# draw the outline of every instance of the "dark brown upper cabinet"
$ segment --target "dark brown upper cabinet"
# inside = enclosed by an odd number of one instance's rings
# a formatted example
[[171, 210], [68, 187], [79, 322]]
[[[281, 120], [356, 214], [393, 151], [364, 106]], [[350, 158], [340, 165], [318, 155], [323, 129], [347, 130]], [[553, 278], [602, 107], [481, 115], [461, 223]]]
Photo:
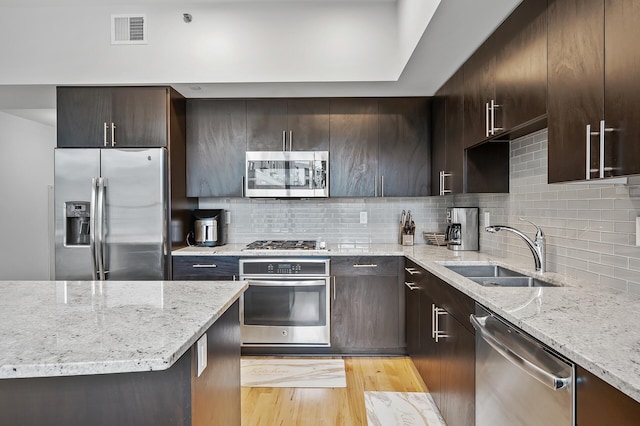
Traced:
[[171, 102], [170, 98], [172, 89], [165, 87], [57, 87], [57, 146], [69, 148], [131, 148], [166, 147], [169, 139], [169, 118]]
[[586, 165], [587, 152], [591, 153], [590, 169], [597, 170], [599, 153], [598, 137], [592, 137], [591, 132], [599, 130], [599, 123], [604, 117], [604, 0], [551, 0], [548, 9], [548, 179], [550, 183], [585, 179], [597, 175], [588, 173]]
[[640, 132], [640, 89], [637, 84], [636, 70], [640, 64], [640, 53], [629, 40], [633, 40], [640, 35], [637, 23], [640, 18], [640, 5], [635, 1], [573, 0], [550, 0], [548, 13], [549, 27], [549, 107], [548, 164], [549, 183], [592, 179], [640, 173], [640, 146], [637, 142]]
[[313, 150], [325, 151], [329, 149], [329, 125], [330, 101], [324, 98], [312, 99], [256, 99], [247, 101], [247, 144], [248, 150], [253, 151], [268, 150], [266, 151]]
[[464, 107], [465, 99], [463, 93], [463, 71], [461, 67], [443, 86], [436, 94], [433, 99], [431, 120], [432, 124], [432, 147], [431, 152], [432, 164], [431, 168], [432, 174], [431, 179], [432, 195], [445, 195], [463, 192], [464, 153], [463, 140]]
[[547, 70], [546, 64], [547, 42], [546, 1], [534, 0], [524, 0], [500, 26], [478, 49], [464, 64], [464, 147], [467, 148], [526, 125], [530, 125], [531, 120], [541, 120], [546, 112]]
[[493, 135], [494, 129], [498, 127], [495, 121], [496, 102], [495, 97], [496, 37], [492, 36], [476, 50], [463, 66], [464, 76], [464, 148], [472, 146]]
[[186, 141], [187, 169], [187, 195], [191, 197], [241, 197], [243, 193], [243, 181], [245, 166], [245, 156], [247, 139], [246, 100], [190, 99], [187, 102], [187, 137]]
[[605, 147], [605, 162], [602, 166], [605, 172], [609, 171], [614, 176], [640, 174], [640, 84], [638, 84], [638, 70], [640, 70], [640, 52], [634, 41], [640, 40], [640, 2], [633, 0], [605, 0], [605, 89], [604, 93]]
[[287, 103], [288, 113], [288, 133], [286, 134], [289, 150], [300, 151], [328, 151], [330, 138], [330, 99], [324, 98], [316, 99], [289, 99]]
[[430, 196], [430, 138], [430, 100], [426, 98], [386, 98], [379, 100], [378, 109], [379, 137], [379, 150], [378, 173], [380, 177], [380, 196]]
[[377, 195], [378, 167], [378, 101], [374, 99], [345, 99], [331, 99], [330, 134], [331, 134], [330, 151], [330, 197], [371, 197]]
[[496, 126], [506, 129], [512, 129], [546, 114], [547, 88], [547, 33], [546, 0], [525, 0], [503, 23], [497, 33], [500, 42], [497, 48], [495, 66], [495, 102], [500, 106], [494, 111]]

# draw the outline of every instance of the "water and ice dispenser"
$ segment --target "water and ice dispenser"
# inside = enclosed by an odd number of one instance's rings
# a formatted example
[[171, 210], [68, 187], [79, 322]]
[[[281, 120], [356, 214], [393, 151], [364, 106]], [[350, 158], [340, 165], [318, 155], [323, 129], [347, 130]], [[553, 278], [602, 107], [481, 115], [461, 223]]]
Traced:
[[81, 201], [65, 202], [66, 217], [65, 218], [65, 226], [66, 230], [65, 235], [65, 246], [88, 246], [90, 243], [90, 203]]

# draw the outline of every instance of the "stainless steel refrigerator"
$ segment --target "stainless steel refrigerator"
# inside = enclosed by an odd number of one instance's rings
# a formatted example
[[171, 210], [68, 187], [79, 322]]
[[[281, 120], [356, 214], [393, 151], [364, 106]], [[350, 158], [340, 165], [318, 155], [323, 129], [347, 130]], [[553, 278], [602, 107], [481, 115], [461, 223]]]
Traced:
[[168, 279], [170, 268], [170, 243], [168, 235], [168, 223], [170, 219], [167, 152], [166, 148], [140, 149], [58, 149], [55, 152], [55, 276], [57, 280], [145, 280]]

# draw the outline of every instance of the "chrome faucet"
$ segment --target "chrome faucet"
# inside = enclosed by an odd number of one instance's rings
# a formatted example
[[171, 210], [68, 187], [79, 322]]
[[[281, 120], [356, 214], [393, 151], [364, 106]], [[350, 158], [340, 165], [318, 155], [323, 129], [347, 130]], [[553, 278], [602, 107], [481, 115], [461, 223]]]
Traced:
[[521, 217], [520, 220], [531, 224], [536, 227], [535, 241], [533, 241], [522, 232], [512, 227], [501, 225], [488, 226], [484, 229], [492, 234], [502, 230], [509, 231], [514, 233], [523, 239], [533, 254], [535, 265], [535, 270], [538, 272], [545, 272], [546, 262], [545, 236], [541, 228], [534, 223]]

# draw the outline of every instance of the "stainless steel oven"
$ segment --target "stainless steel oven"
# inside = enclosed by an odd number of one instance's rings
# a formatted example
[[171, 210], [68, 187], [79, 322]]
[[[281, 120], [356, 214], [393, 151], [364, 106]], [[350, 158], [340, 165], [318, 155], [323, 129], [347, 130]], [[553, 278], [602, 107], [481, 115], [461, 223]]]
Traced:
[[245, 193], [247, 197], [329, 197], [329, 172], [328, 163], [329, 155], [328, 151], [251, 151], [246, 153], [246, 178]]
[[330, 261], [325, 258], [254, 258], [240, 260], [240, 279], [248, 282], [248, 288], [240, 300], [241, 341], [243, 346], [330, 346], [330, 303], [329, 299]]

